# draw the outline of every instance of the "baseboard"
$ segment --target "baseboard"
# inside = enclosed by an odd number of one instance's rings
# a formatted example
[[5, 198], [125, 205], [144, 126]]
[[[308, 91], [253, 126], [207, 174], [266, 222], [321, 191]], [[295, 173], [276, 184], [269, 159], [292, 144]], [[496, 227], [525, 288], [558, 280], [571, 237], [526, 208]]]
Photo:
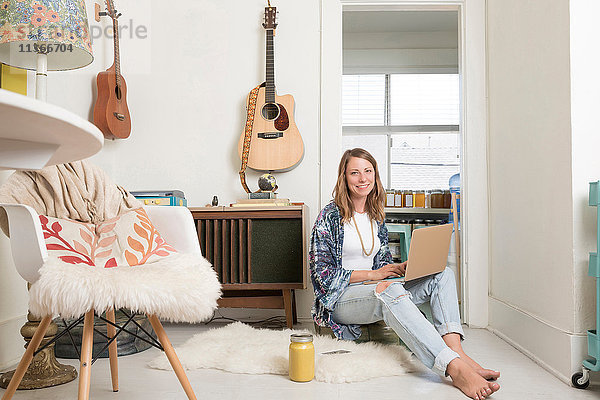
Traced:
[[24, 340], [20, 333], [20, 329], [26, 321], [26, 316], [24, 315], [0, 322], [0, 372], [14, 367], [18, 363], [24, 352]]
[[539, 365], [570, 386], [572, 373], [581, 369], [581, 364], [587, 352], [587, 344], [585, 336], [565, 332], [541, 321], [506, 303], [489, 297], [489, 330], [523, 353]]

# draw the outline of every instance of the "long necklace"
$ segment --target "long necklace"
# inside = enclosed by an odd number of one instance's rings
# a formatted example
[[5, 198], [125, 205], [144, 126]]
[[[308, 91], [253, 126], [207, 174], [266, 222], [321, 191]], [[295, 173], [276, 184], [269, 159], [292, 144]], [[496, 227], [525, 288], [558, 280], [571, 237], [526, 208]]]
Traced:
[[371, 226], [372, 246], [369, 252], [366, 251], [364, 245], [362, 237], [360, 233], [360, 231], [353, 216], [352, 215], [352, 219], [358, 235], [361, 245], [363, 254], [368, 257], [369, 256], [373, 253], [374, 247], [374, 234], [373, 225], [371, 220], [369, 220]]

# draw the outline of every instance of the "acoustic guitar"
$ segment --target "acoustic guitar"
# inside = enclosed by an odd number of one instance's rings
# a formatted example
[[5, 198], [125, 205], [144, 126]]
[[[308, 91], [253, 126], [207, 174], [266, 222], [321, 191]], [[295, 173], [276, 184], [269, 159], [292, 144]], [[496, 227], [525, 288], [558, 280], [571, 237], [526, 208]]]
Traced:
[[[265, 7], [265, 13], [263, 26], [266, 31], [266, 81], [258, 90], [255, 107], [251, 98], [253, 92], [247, 97], [247, 111], [254, 114], [252, 127], [251, 144], [248, 159], [247, 166], [253, 169], [269, 171], [290, 169], [296, 166], [302, 159], [304, 152], [303, 142], [294, 120], [294, 111], [295, 103], [292, 95], [286, 95], [280, 96], [276, 95], [274, 76], [274, 31], [276, 27], [276, 7]], [[239, 138], [238, 151], [242, 161], [245, 133]]]
[[124, 139], [130, 136], [131, 130], [131, 123], [129, 111], [126, 100], [127, 89], [125, 80], [121, 74], [120, 67], [119, 37], [118, 24], [117, 19], [122, 15], [116, 11], [112, 0], [106, 0], [107, 12], [98, 13], [101, 15], [109, 15], [113, 22], [114, 54], [114, 62], [112, 66], [105, 71], [98, 73], [97, 80], [98, 95], [93, 113], [94, 123], [103, 133], [106, 138], [111, 139]]

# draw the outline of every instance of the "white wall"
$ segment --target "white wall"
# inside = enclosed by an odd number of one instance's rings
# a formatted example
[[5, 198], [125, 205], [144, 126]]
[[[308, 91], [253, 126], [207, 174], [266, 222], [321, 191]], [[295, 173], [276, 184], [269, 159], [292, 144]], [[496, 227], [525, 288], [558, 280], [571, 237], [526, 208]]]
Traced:
[[[123, 38], [121, 49], [123, 74], [128, 84], [128, 100], [133, 126], [131, 138], [120, 141], [107, 141], [103, 150], [91, 160], [108, 171], [114, 180], [130, 190], [157, 189], [179, 189], [185, 192], [189, 206], [204, 206], [217, 194], [220, 204], [229, 204], [246, 195], [239, 181], [240, 160], [237, 155], [237, 144], [245, 122], [245, 103], [248, 92], [264, 80], [265, 32], [262, 26], [265, 2], [261, 0], [218, 2], [207, 0], [181, 0], [176, 7], [165, 7], [162, 1], [136, 2], [121, 2], [122, 20], [133, 18], [134, 24], [148, 27], [148, 39]], [[300, 165], [292, 171], [276, 174], [279, 187], [279, 197], [309, 205], [311, 223], [318, 211], [319, 81], [319, 4], [317, 0], [299, 2], [277, 2], [278, 24], [275, 40], [275, 80], [278, 94], [292, 93], [296, 101], [295, 119], [304, 141], [305, 155]], [[97, 72], [108, 67], [109, 61], [100, 56], [93, 65], [80, 74], [78, 83], [67, 97], [61, 88], [73, 78], [67, 74], [51, 74], [48, 99], [87, 117], [95, 95], [91, 89]], [[300, 317], [310, 318], [311, 289], [297, 294]], [[97, 55], [112, 51], [112, 41], [96, 42], [94, 49]], [[256, 190], [258, 173], [249, 171], [246, 178], [251, 189]], [[88, 0], [88, 10], [93, 4]]]
[[320, 189], [319, 199], [322, 206], [332, 199], [332, 190], [337, 180], [337, 170], [341, 154], [342, 144], [342, 124], [341, 120], [342, 108], [341, 100], [342, 86], [342, 4], [338, 1], [321, 0], [320, 17], [322, 30], [321, 39], [321, 69], [320, 73], [321, 89], [319, 100], [320, 104], [320, 132], [319, 137], [320, 147], [319, 151], [320, 169], [319, 179], [320, 183]]
[[[246, 194], [239, 183], [237, 145], [245, 120], [245, 100], [249, 91], [264, 79], [264, 31], [261, 26], [264, 0], [220, 2], [196, 0], [179, 1], [177, 7], [164, 7], [163, 1], [135, 2], [121, 1], [122, 24], [132, 17], [134, 26], [143, 25], [148, 28], [148, 39], [123, 37], [121, 45], [122, 70], [128, 86], [128, 99], [133, 125], [131, 138], [120, 141], [107, 141], [103, 150], [93, 160], [107, 170], [115, 180], [131, 190], [144, 189], [176, 188], [185, 191], [190, 206], [203, 206], [217, 194], [222, 205], [230, 203]], [[319, 72], [319, 10], [317, 1], [278, 3], [279, 21], [275, 42], [276, 85], [279, 94], [292, 93], [296, 100], [296, 120], [306, 146], [304, 161], [293, 171], [277, 175], [281, 197], [308, 203], [314, 213], [316, 205], [316, 191], [307, 190], [317, 174], [317, 151]], [[102, 55], [112, 51], [112, 40], [94, 42], [96, 59], [91, 66], [73, 73], [50, 73], [48, 100], [89, 118], [95, 95], [94, 85], [96, 73], [108, 67], [111, 60]], [[250, 188], [256, 188], [256, 174], [250, 173]], [[88, 1], [88, 10], [92, 9], [93, 2]]]
[[458, 73], [458, 44], [457, 31], [438, 31], [436, 32], [393, 32], [387, 33], [375, 32], [345, 33], [343, 43], [343, 57], [344, 73], [396, 73], [413, 71], [417, 73], [435, 72]]
[[573, 341], [572, 364], [574, 369], [578, 369], [582, 360], [587, 357], [587, 344], [582, 334], [596, 327], [596, 300], [595, 296], [596, 284], [595, 280], [588, 276], [588, 252], [596, 251], [597, 243], [596, 221], [598, 208], [588, 206], [588, 194], [589, 182], [600, 180], [600, 158], [597, 153], [600, 148], [600, 136], [598, 132], [597, 112], [600, 108], [600, 100], [597, 95], [600, 88], [600, 80], [596, 66], [600, 64], [600, 57], [597, 52], [589, 52], [590, 40], [596, 39], [593, 43], [598, 44], [597, 17], [600, 13], [600, 3], [593, 0], [571, 0], [570, 4], [571, 90], [571, 114], [573, 165], [572, 169], [573, 195], [574, 243], [573, 247], [574, 267], [574, 330], [576, 334]]
[[[550, 8], [547, 1], [489, 0], [488, 5], [489, 146], [490, 242], [490, 327], [566, 381], [579, 365], [585, 323], [589, 323], [594, 300], [590, 283], [584, 283], [583, 271], [592, 232], [588, 223], [594, 216], [593, 211], [586, 208], [587, 183], [597, 170], [598, 161], [593, 161], [593, 144], [598, 141], [588, 129], [595, 127], [582, 106], [588, 96], [581, 92], [592, 83], [582, 76], [571, 85], [571, 78], [576, 76], [575, 66], [591, 75], [584, 65], [589, 62], [589, 47], [579, 47], [576, 53], [571, 53], [571, 44], [578, 41], [569, 36], [575, 25], [569, 17], [569, 0], [554, 0]], [[586, 29], [580, 28], [572, 32], [582, 38]], [[580, 14], [593, 15], [588, 8]]]
[[[261, 0], [240, 0], [224, 2], [205, 0], [178, 0], [177, 7], [168, 7], [161, 1], [143, 1], [123, 0], [118, 2], [122, 25], [147, 28], [147, 38], [130, 37], [129, 28], [122, 32], [121, 49], [122, 71], [127, 83], [129, 106], [133, 123], [131, 138], [120, 141], [106, 141], [104, 149], [91, 160], [106, 170], [116, 182], [131, 190], [156, 189], [179, 189], [185, 192], [189, 206], [203, 206], [217, 195], [221, 204], [228, 204], [246, 195], [239, 181], [240, 162], [237, 156], [237, 144], [245, 122], [245, 100], [249, 91], [264, 80], [265, 32], [261, 25], [265, 3]], [[292, 94], [296, 101], [295, 119], [305, 144], [305, 154], [300, 166], [289, 172], [277, 174], [279, 197], [309, 205], [311, 226], [319, 207], [319, 177], [320, 7], [318, 0], [278, 2], [279, 23], [275, 39], [275, 77], [278, 94]], [[92, 119], [96, 74], [112, 64], [112, 38], [94, 40], [95, 61], [86, 68], [70, 72], [50, 72], [48, 82], [48, 101], [61, 106], [87, 119]], [[11, 364], [21, 355], [23, 342], [18, 332], [27, 309], [25, 282], [15, 273], [10, 260], [7, 238], [1, 237], [0, 245], [0, 368]], [[311, 288], [297, 292], [299, 318], [310, 318]], [[247, 178], [250, 188], [256, 190], [258, 173], [250, 171]], [[93, 19], [93, 1], [87, 0], [89, 24], [98, 26]]]

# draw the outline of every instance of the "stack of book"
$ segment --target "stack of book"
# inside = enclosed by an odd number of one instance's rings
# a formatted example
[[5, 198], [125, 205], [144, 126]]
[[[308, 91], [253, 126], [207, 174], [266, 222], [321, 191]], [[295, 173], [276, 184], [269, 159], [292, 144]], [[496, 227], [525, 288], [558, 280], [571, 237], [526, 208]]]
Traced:
[[144, 203], [144, 205], [175, 206], [187, 206], [187, 201], [183, 192], [179, 190], [167, 190], [163, 191], [131, 191], [130, 193]]
[[232, 207], [262, 207], [283, 206], [290, 206], [291, 202], [287, 199], [238, 199], [236, 203], [229, 204]]

